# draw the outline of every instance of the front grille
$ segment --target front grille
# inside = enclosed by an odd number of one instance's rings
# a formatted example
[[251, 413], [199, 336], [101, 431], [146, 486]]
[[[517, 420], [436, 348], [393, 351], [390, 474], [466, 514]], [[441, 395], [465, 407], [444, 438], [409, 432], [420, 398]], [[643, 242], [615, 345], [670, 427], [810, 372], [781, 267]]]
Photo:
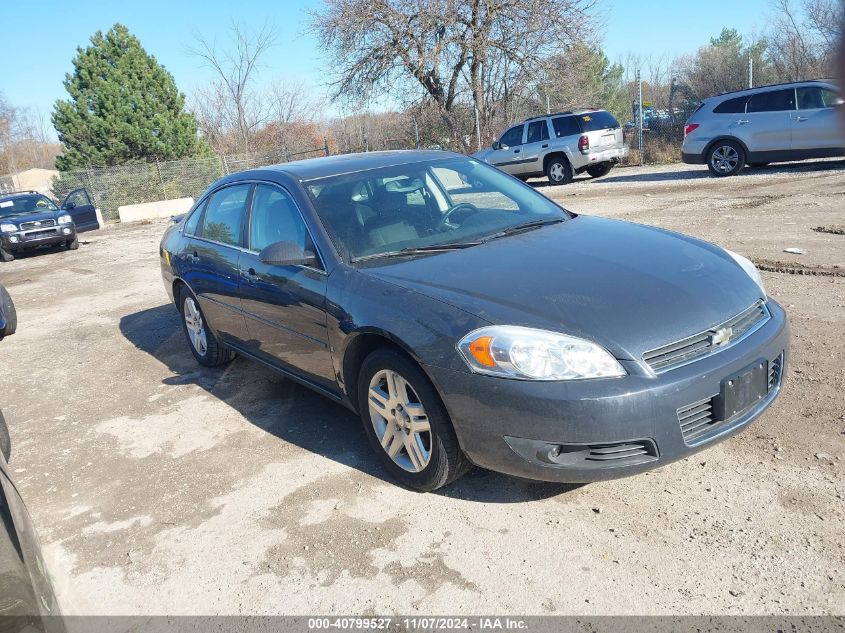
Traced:
[[[763, 325], [771, 317], [764, 301], [760, 300], [734, 317], [707, 330], [673, 343], [668, 344], [644, 353], [642, 358], [654, 372], [659, 373], [666, 371], [695, 359], [731, 345], [753, 330]], [[730, 332], [720, 345], [714, 341], [714, 336], [719, 332], [725, 333]]]
[[56, 225], [56, 221], [51, 219], [45, 220], [25, 222], [20, 224], [20, 229], [23, 230], [37, 229], [39, 228], [52, 227]]
[[27, 233], [23, 236], [24, 241], [32, 241], [42, 239], [46, 237], [54, 236], [60, 234], [57, 228], [43, 230], [31, 231]]
[[658, 456], [656, 446], [651, 440], [637, 440], [624, 443], [589, 445], [589, 452], [585, 459], [587, 461], [610, 463], [618, 466], [641, 464], [656, 460]]
[[[719, 420], [715, 418], [714, 411], [715, 400], [719, 395], [715, 395], [677, 409], [677, 414], [684, 441], [688, 444], [693, 444], [725, 426], [731, 420]], [[780, 385], [782, 380], [783, 355], [782, 353], [768, 363], [768, 394]], [[745, 414], [750, 408], [737, 414], [735, 418]]]

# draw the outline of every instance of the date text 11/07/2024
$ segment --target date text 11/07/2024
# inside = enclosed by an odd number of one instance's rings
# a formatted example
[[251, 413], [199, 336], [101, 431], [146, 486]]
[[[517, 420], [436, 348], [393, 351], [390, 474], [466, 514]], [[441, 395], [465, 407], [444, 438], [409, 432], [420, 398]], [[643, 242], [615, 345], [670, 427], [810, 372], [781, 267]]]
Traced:
[[389, 630], [398, 625], [407, 631], [486, 630], [527, 630], [527, 624], [523, 619], [506, 617], [482, 617], [476, 618], [454, 617], [413, 617], [401, 618], [379, 617], [342, 617], [338, 618], [308, 618], [308, 629], [313, 631], [322, 630]]

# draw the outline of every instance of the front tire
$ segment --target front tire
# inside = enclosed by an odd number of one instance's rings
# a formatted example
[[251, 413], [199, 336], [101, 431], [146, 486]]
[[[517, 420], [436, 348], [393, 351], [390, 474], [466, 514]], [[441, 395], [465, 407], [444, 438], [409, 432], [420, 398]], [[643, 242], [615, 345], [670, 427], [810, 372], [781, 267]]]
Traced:
[[599, 178], [604, 176], [608, 174], [613, 167], [613, 163], [608, 161], [608, 162], [601, 163], [587, 167], [586, 172], [593, 178]]
[[546, 172], [550, 185], [564, 185], [573, 181], [573, 172], [571, 166], [566, 158], [562, 157], [556, 157], [551, 159], [546, 168]]
[[407, 487], [422, 491], [432, 491], [449, 484], [464, 474], [471, 466], [460, 447], [449, 416], [436, 390], [418, 365], [405, 356], [391, 349], [379, 349], [370, 354], [364, 361], [359, 375], [358, 390], [359, 413], [369, 440], [385, 467], [395, 479]]
[[0, 285], [0, 303], [2, 306], [4, 316], [5, 314], [6, 325], [4, 329], [0, 331], [0, 341], [6, 336], [14, 334], [17, 326], [17, 318], [16, 309], [12, 300], [6, 288]]
[[746, 157], [745, 151], [741, 145], [733, 141], [725, 140], [716, 143], [709, 151], [707, 155], [707, 164], [711, 174], [718, 177], [723, 177], [736, 175], [745, 167]]
[[224, 346], [222, 342], [208, 327], [203, 313], [195, 296], [187, 287], [183, 287], [179, 294], [179, 306], [182, 317], [182, 326], [192, 353], [197, 361], [204, 366], [213, 367], [227, 363], [233, 358], [234, 354]]
[[5, 262], [10, 262], [15, 259], [13, 254], [1, 248], [0, 249], [0, 261]]
[[74, 237], [74, 239], [66, 242], [66, 246], [68, 250], [78, 250], [79, 246], [79, 244], [78, 237]]

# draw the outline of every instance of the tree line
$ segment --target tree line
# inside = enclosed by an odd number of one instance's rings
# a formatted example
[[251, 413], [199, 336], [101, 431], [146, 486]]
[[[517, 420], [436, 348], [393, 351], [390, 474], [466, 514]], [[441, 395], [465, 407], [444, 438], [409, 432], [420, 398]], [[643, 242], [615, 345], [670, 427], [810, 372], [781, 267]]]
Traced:
[[[269, 21], [253, 31], [233, 22], [222, 44], [196, 34], [187, 53], [212, 71], [213, 80], [187, 97], [177, 87], [174, 78], [124, 25], [117, 24], [106, 32], [95, 32], [87, 46], [79, 48], [63, 84], [69, 96], [56, 102], [51, 118], [61, 146], [51, 143], [44, 121], [0, 98], [0, 173], [54, 163], [59, 170], [224, 154], [309, 149], [328, 143], [333, 152], [434, 145], [467, 152], [494, 139], [509, 123], [536, 114], [581, 106], [604, 107], [624, 122], [633, 119], [634, 72], [641, 72], [645, 99], [658, 108], [681, 113], [708, 96], [753, 85], [832, 76], [836, 47], [842, 35], [843, 7], [841, 0], [771, 0], [766, 31], [748, 36], [727, 27], [692, 54], [676, 58], [632, 55], [613, 63], [601, 49], [601, 0], [327, 0], [309, 16], [308, 28], [327, 56], [326, 95], [316, 95], [299, 83], [284, 80], [260, 81], [279, 37]], [[323, 114], [329, 105], [348, 114], [326, 118]]]

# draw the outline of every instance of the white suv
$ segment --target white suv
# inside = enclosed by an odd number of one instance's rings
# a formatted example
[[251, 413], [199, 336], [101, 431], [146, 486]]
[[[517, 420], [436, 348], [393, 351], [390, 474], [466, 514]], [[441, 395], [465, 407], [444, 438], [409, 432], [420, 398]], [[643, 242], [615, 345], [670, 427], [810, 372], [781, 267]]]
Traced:
[[628, 148], [624, 145], [622, 129], [615, 117], [605, 110], [591, 109], [545, 115], [529, 119], [510, 128], [490, 147], [477, 152], [473, 156], [521, 179], [546, 175], [552, 185], [566, 184], [571, 181], [574, 175], [585, 171], [595, 178], [606, 175], [617, 162], [628, 154]]
[[838, 109], [843, 103], [840, 93], [834, 85], [821, 81], [807, 81], [767, 86], [724, 94], [704, 100], [687, 122], [682, 150], [682, 159], [685, 163], [706, 164], [714, 176], [734, 176], [747, 164], [753, 167], [770, 163], [845, 155], [845, 131], [840, 125]]

